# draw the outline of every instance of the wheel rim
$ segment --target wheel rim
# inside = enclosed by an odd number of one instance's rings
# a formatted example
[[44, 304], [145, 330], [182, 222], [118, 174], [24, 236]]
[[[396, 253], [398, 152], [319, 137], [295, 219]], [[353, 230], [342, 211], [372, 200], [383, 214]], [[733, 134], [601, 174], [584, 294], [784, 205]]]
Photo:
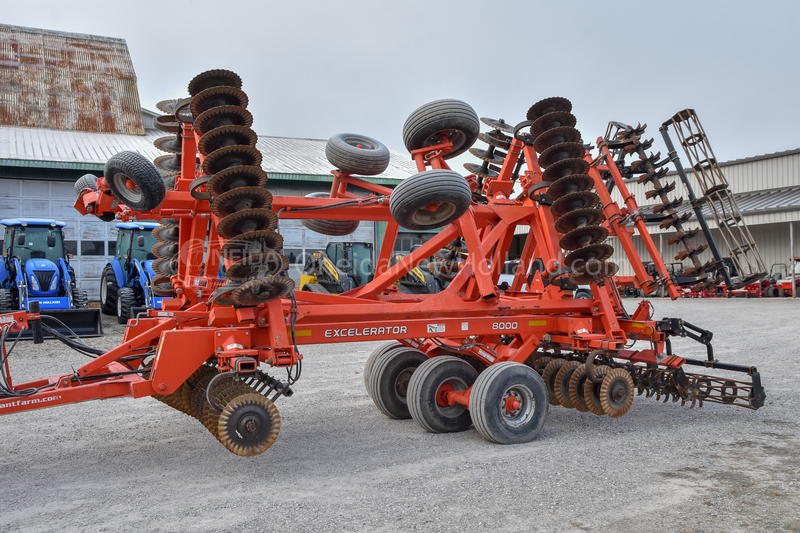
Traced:
[[436, 395], [435, 408], [438, 413], [445, 417], [455, 417], [463, 413], [465, 407], [459, 404], [451, 405], [447, 403], [446, 397], [446, 393], [450, 392], [463, 391], [467, 390], [469, 386], [463, 379], [457, 378], [448, 378], [440, 383], [437, 389]]
[[104, 277], [102, 278], [100, 294], [101, 304], [105, 305], [107, 302], [107, 279]]
[[462, 130], [443, 130], [438, 132], [437, 132], [427, 138], [424, 143], [424, 147], [433, 146], [443, 143], [439, 138], [443, 135], [447, 135], [447, 141], [453, 144], [452, 152], [457, 152], [467, 141], [467, 136]]
[[405, 369], [400, 373], [399, 373], [395, 381], [395, 391], [398, 398], [405, 402], [407, 401], [407, 396], [408, 388], [411, 377], [413, 373], [416, 369], [416, 367]]
[[129, 184], [131, 181], [128, 176], [123, 173], [118, 172], [118, 173], [113, 174], [112, 179], [116, 189], [123, 198], [120, 199], [124, 201], [136, 203], [141, 201], [143, 197], [143, 194], [138, 185], [133, 188], [129, 188]]
[[529, 422], [532, 418], [534, 413], [535, 403], [533, 391], [525, 385], [520, 384], [508, 388], [501, 397], [501, 403], [500, 408], [503, 421], [510, 427], [520, 427]]
[[343, 142], [355, 148], [363, 149], [368, 150], [374, 150], [378, 149], [378, 146], [369, 140], [363, 137], [355, 136], [350, 136], [342, 138]]
[[123, 317], [122, 308], [122, 298], [118, 297], [117, 302], [117, 314], [119, 317]]
[[436, 210], [431, 211], [426, 208], [419, 209], [412, 215], [412, 221], [416, 224], [423, 226], [434, 226], [447, 220], [456, 213], [456, 207], [453, 203], [445, 202], [437, 205]]

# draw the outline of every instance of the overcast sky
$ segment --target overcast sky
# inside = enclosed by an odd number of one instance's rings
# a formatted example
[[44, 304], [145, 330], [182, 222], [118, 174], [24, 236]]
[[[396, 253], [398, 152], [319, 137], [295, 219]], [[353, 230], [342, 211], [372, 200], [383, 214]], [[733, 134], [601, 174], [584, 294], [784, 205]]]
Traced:
[[658, 150], [665, 152], [657, 127], [680, 109], [695, 108], [719, 161], [800, 148], [800, 111], [798, 104], [800, 2], [793, 0], [610, 2], [471, 1], [405, 0], [401, 2], [367, 1], [168, 1], [1, 0], [4, 24], [125, 38], [135, 66], [142, 106], [153, 110], [158, 100], [188, 96], [186, 85], [200, 71], [217, 68], [233, 70], [242, 77], [258, 135], [325, 138], [344, 131], [371, 136], [405, 153], [401, 133], [407, 115], [420, 105], [439, 98], [459, 98], [471, 104], [480, 116], [522, 122], [530, 105], [543, 98], [560, 95], [571, 100], [585, 142], [603, 135], [609, 120], [648, 124]]

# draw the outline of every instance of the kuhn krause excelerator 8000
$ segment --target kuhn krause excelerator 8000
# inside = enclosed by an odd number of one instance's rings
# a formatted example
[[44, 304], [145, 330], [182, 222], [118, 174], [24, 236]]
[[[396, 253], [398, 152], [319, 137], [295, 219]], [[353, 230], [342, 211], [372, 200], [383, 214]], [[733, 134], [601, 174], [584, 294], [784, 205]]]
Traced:
[[[70, 339], [61, 339], [93, 358], [72, 373], [23, 384], [12, 384], [4, 358], [0, 414], [112, 396], [154, 397], [198, 419], [233, 453], [253, 456], [271, 447], [281, 423], [275, 403], [300, 376], [302, 344], [390, 340], [367, 359], [364, 376], [369, 395], [387, 417], [413, 418], [429, 432], [456, 432], [473, 426], [487, 439], [501, 443], [529, 442], [540, 432], [552, 404], [619, 418], [629, 410], [636, 392], [692, 405], [716, 401], [755, 409], [763, 405], [764, 395], [756, 368], [721, 363], [712, 356], [710, 333], [677, 319], [652, 320], [650, 303], [643, 301], [631, 316], [624, 309], [612, 279], [617, 267], [607, 261], [613, 250], [604, 240], [614, 234], [631, 261], [639, 284], [648, 294], [662, 286], [674, 299], [679, 295], [654, 247], [623, 178], [635, 172], [652, 181], [659, 172], [644, 153], [650, 141], [640, 140], [641, 129], [619, 126], [593, 147], [583, 144], [568, 99], [551, 97], [534, 104], [519, 125], [483, 118], [493, 130], [479, 135], [479, 118], [467, 103], [441, 99], [418, 108], [406, 121], [402, 135], [420, 171], [391, 190], [353, 175], [378, 175], [388, 166], [388, 149], [368, 137], [346, 134], [332, 137], [325, 150], [334, 170], [330, 198], [271, 196], [239, 75], [221, 69], [198, 74], [189, 85], [190, 99], [161, 101], [158, 127], [170, 134], [155, 143], [170, 154], [151, 161], [126, 151], [109, 159], [103, 177], [81, 191], [74, 207], [84, 214], [124, 220], [157, 220], [154, 270], [170, 277], [176, 297], [130, 320], [121, 346], [104, 353]], [[357, 221], [387, 221], [388, 227], [369, 283], [338, 295], [294, 290], [280, 234], [275, 231], [279, 219], [301, 219], [309, 229], [335, 236], [353, 232]], [[405, 294], [395, 283], [422, 263], [447, 286], [437, 293]], [[512, 285], [497, 285], [516, 226], [531, 227]], [[399, 261], [393, 254], [398, 227], [442, 230]], [[20, 327], [41, 331], [37, 313], [18, 312], [1, 316], [5, 358]], [[689, 336], [708, 346], [708, 360], [691, 360], [672, 353], [670, 337]], [[485, 163], [468, 166], [467, 178], [448, 168], [447, 159], [467, 151], [479, 137], [489, 148], [470, 151]], [[645, 240], [660, 276], [649, 277], [630, 239], [635, 231]], [[688, 366], [712, 368], [743, 378], [715, 377], [685, 371]], [[577, 284], [591, 284], [593, 299], [573, 299]], [[614, 185], [623, 193], [624, 207], [612, 201], [609, 190]], [[158, 168], [176, 173], [169, 191]], [[227, 280], [217, 279], [220, 256], [226, 263]], [[364, 198], [347, 189], [354, 184], [372, 193]], [[269, 374], [280, 369], [288, 371], [284, 382]], [[623, 162], [630, 154], [642, 156], [633, 166]], [[692, 283], [705, 281], [701, 268]], [[665, 207], [664, 221], [674, 212]]]

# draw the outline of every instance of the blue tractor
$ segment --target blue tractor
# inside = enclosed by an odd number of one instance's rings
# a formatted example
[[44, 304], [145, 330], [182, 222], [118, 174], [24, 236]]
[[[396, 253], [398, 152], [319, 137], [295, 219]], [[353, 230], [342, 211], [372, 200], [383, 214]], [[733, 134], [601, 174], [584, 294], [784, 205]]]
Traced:
[[[102, 326], [98, 309], [89, 309], [87, 292], [76, 287], [75, 273], [69, 262], [69, 255], [65, 249], [63, 232], [64, 222], [49, 219], [20, 218], [0, 220], [5, 229], [3, 244], [3, 256], [0, 262], [0, 313], [23, 310], [28, 310], [30, 302], [38, 301], [41, 314], [56, 318], [48, 325], [63, 334], [71, 330], [81, 336], [93, 336], [102, 335]], [[25, 331], [22, 337], [29, 337], [31, 332]]]
[[153, 263], [157, 258], [152, 248], [171, 244], [158, 241], [152, 234], [153, 230], [161, 226], [156, 223], [142, 222], [116, 223], [118, 231], [115, 256], [105, 267], [102, 274], [100, 290], [101, 310], [105, 315], [116, 315], [119, 323], [126, 324], [129, 318], [134, 318], [139, 311], [148, 308], [160, 309], [162, 299], [174, 296], [169, 276], [153, 269]]

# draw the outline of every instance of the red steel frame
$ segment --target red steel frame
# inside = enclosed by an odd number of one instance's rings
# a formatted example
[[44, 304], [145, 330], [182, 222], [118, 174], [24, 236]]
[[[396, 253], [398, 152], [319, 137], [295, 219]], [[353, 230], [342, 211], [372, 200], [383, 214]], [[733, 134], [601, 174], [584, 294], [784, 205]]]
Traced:
[[[222, 240], [215, 233], [216, 222], [207, 200], [195, 198], [190, 188], [195, 177], [196, 136], [190, 124], [183, 124], [182, 172], [158, 209], [138, 214], [117, 202], [101, 177], [95, 191], [85, 190], [74, 205], [82, 214], [120, 213], [122, 220], [176, 218], [180, 220], [180, 268], [172, 280], [178, 297], [164, 301], [162, 310], [150, 310], [145, 317], [130, 321], [121, 345], [68, 374], [16, 385], [15, 389], [46, 387], [26, 398], [0, 400], [0, 414], [92, 399], [119, 396], [140, 397], [174, 392], [203, 362], [213, 357], [222, 371], [235, 367], [237, 358], [250, 357], [274, 367], [291, 367], [303, 358], [295, 346], [340, 342], [397, 340], [435, 356], [453, 346], [488, 365], [503, 361], [523, 362], [541, 345], [587, 353], [597, 350], [613, 352], [614, 357], [679, 369], [684, 359], [665, 355], [665, 337], [648, 317], [649, 303], [644, 300], [628, 319], [612, 280], [592, 287], [593, 299], [573, 299], [571, 292], [542, 281], [560, 269], [563, 259], [549, 206], [538, 203], [530, 194], [543, 184], [535, 150], [515, 137], [498, 177], [483, 185], [488, 204], [473, 204], [467, 213], [395, 265], [389, 266], [399, 227], [388, 210], [390, 189], [335, 170], [330, 199], [275, 196], [272, 207], [284, 219], [317, 218], [325, 219], [385, 221], [389, 223], [371, 283], [338, 296], [296, 291], [296, 315], [292, 332], [293, 304], [288, 298], [242, 309], [215, 305], [209, 298], [219, 283], [216, 277]], [[600, 158], [586, 154], [611, 234], [617, 236], [635, 271], [638, 283], [649, 293], [656, 288], [637, 255], [624, 219], [638, 210], [606, 148], [600, 143]], [[393, 284], [459, 235], [465, 239], [470, 254], [451, 283], [441, 293], [405, 295]], [[531, 227], [514, 281], [506, 291], [496, 285], [516, 226]], [[411, 153], [419, 170], [449, 168], [443, 157], [453, 146], [445, 142]], [[599, 172], [608, 170], [625, 199], [626, 208], [620, 208], [611, 198]], [[664, 279], [667, 272], [641, 220], [634, 221]], [[521, 291], [534, 258], [542, 258], [547, 272], [536, 274], [527, 291]], [[149, 378], [134, 372], [151, 349], [157, 352]], [[470, 390], [446, 393], [447, 402], [468, 406]], [[513, 169], [522, 153], [527, 167], [517, 180], [522, 192], [514, 193]], [[24, 327], [36, 316], [15, 312], [13, 329]], [[357, 200], [359, 204], [312, 211], [300, 208], [340, 204], [342, 199]], [[626, 342], [637, 339], [648, 341], [648, 350], [625, 350]], [[350, 184], [372, 192], [366, 199], [347, 191]], [[671, 297], [679, 296], [673, 286], [666, 285]]]

